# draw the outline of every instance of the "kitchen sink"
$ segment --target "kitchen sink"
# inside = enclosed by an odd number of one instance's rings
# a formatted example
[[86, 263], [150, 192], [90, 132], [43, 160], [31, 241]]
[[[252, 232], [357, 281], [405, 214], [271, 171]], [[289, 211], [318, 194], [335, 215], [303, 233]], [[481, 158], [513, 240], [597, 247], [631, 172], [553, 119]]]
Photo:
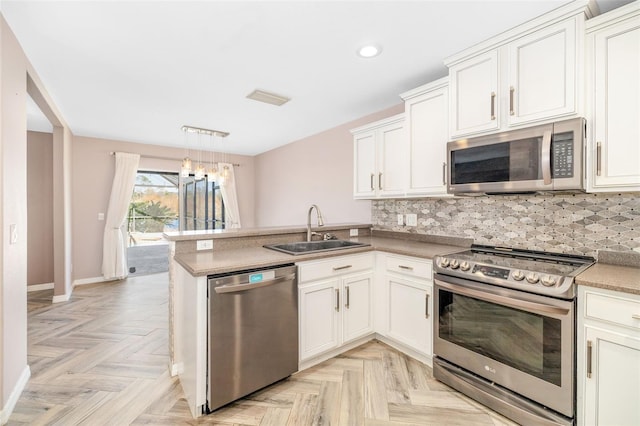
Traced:
[[298, 255], [310, 253], [329, 251], [360, 247], [369, 246], [369, 244], [345, 240], [327, 240], [325, 241], [297, 242], [291, 243], [268, 245], [263, 247], [292, 255]]

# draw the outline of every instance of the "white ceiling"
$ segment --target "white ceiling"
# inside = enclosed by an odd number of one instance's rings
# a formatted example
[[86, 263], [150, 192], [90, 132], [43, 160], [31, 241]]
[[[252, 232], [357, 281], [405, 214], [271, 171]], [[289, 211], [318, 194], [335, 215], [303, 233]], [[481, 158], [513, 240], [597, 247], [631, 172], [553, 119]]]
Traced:
[[[399, 93], [446, 75], [443, 58], [568, 2], [564, 0], [440, 1], [145, 1], [2, 1], [2, 12], [52, 98], [76, 135], [172, 146], [184, 145], [183, 124], [231, 132], [225, 143], [228, 152], [255, 155], [400, 103]], [[250, 101], [245, 97], [256, 88], [293, 98], [282, 107]], [[373, 59], [358, 58], [355, 50], [366, 41], [381, 44], [383, 54]], [[600, 11], [610, 10], [631, 0], [599, 0]], [[35, 123], [36, 114], [30, 106], [30, 123]]]

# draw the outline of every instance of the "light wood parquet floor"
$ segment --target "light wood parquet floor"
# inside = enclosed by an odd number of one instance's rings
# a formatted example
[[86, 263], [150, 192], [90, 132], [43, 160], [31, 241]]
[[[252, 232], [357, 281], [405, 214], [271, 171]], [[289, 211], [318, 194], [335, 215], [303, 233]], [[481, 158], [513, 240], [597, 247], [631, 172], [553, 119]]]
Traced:
[[225, 426], [238, 425], [356, 425], [379, 426], [448, 425], [514, 425], [508, 420], [434, 380], [429, 367], [375, 340], [295, 375], [197, 420], [191, 417], [179, 381], [168, 374], [168, 274], [133, 277], [120, 282], [76, 287], [69, 302], [51, 305], [51, 291], [31, 292], [28, 298], [29, 363], [32, 375], [9, 420], [9, 425], [169, 425], [208, 424]]

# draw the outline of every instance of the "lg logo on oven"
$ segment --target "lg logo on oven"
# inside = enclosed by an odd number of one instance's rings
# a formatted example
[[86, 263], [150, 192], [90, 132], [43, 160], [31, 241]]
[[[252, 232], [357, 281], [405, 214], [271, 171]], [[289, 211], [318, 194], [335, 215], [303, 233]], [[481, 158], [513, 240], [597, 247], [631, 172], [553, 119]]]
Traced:
[[484, 366], [485, 370], [494, 374], [496, 373], [496, 370], [495, 369], [490, 367], [487, 365]]

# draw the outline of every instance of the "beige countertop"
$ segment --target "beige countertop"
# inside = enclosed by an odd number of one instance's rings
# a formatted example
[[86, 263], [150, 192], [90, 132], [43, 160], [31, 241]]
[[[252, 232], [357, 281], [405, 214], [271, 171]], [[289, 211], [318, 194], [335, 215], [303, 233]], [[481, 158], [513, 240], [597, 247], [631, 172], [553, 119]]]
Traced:
[[640, 295], [640, 268], [628, 266], [624, 266], [601, 263], [597, 263], [576, 277], [576, 283], [579, 285], [594, 287]]
[[[206, 230], [192, 231], [168, 232], [163, 234], [164, 238], [170, 241], [183, 241], [209, 239], [240, 238], [245, 237], [252, 237], [268, 235], [285, 234], [292, 234], [306, 232], [308, 228], [304, 225], [298, 225], [294, 226], [270, 227], [231, 229]], [[332, 231], [352, 229], [371, 228], [371, 224], [353, 223], [329, 224], [319, 228], [315, 223], [312, 227], [312, 231]]]
[[283, 264], [365, 252], [376, 250], [391, 253], [428, 259], [432, 259], [436, 254], [444, 254], [464, 250], [461, 246], [418, 241], [408, 239], [373, 236], [354, 238], [350, 240], [371, 244], [368, 246], [309, 254], [299, 255], [291, 255], [260, 247], [252, 247], [224, 250], [176, 254], [174, 259], [192, 275], [197, 276], [231, 272], [244, 269], [268, 267]]

